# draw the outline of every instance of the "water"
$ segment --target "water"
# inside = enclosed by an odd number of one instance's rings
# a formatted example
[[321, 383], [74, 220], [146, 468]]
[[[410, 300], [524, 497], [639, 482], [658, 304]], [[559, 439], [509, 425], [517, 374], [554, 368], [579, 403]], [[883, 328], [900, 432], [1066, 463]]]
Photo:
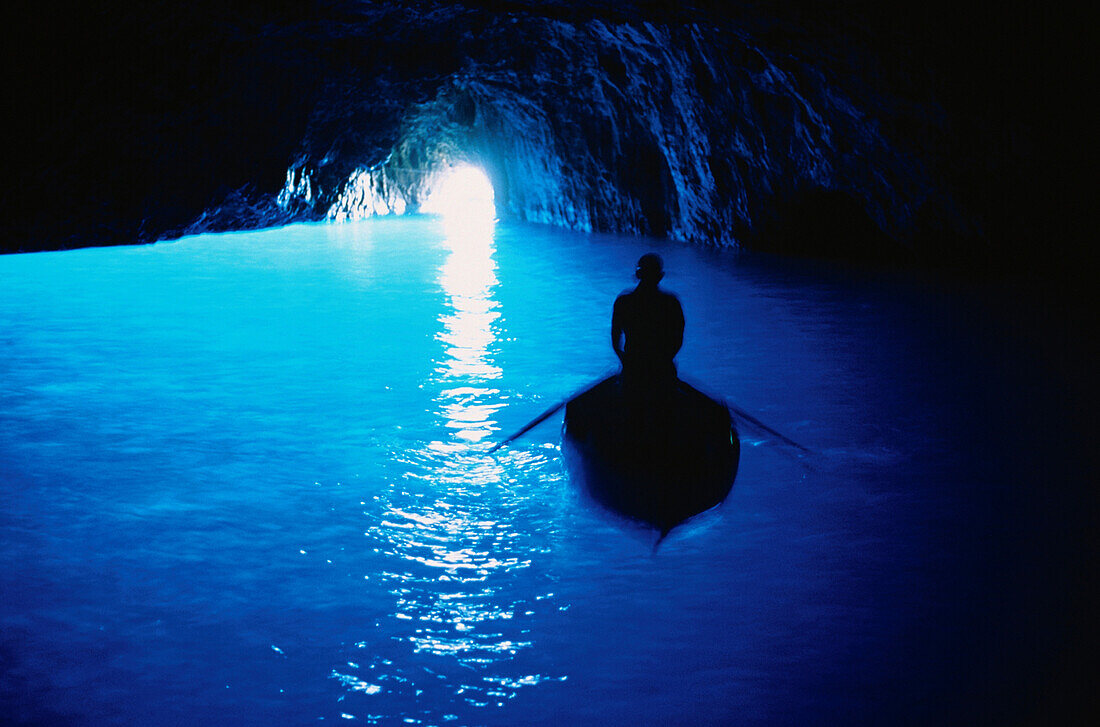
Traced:
[[[1034, 427], [1012, 420], [1031, 405], [1004, 394], [1041, 367], [969, 299], [897, 275], [849, 274], [626, 237], [581, 235], [538, 226], [498, 225], [493, 233], [457, 235], [430, 217], [196, 237], [149, 246], [0, 257], [1, 712], [14, 724], [414, 724], [437, 725], [927, 723], [1014, 714], [1057, 626], [1027, 584], [1036, 569], [1023, 545], [1045, 532], [1032, 523], [1031, 473], [1018, 458]], [[599, 511], [573, 493], [559, 459], [559, 416], [492, 456], [489, 446], [612, 367], [608, 315], [641, 253], [652, 248], [666, 258], [666, 285], [680, 294], [688, 323], [679, 368], [685, 379], [742, 407], [817, 453], [803, 458], [774, 439], [742, 426], [742, 468], [728, 503], [675, 532], [653, 553], [652, 535]]]

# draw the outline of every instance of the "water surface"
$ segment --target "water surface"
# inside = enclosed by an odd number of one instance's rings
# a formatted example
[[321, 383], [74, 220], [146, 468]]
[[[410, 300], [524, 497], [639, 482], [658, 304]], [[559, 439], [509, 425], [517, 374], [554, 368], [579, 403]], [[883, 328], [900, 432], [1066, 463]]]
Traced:
[[[17, 724], [312, 724], [324, 722], [435, 725], [930, 723], [1010, 714], [1051, 626], [1034, 623], [1021, 544], [1033, 535], [1027, 477], [1012, 455], [1031, 434], [1009, 420], [1023, 410], [1003, 395], [1038, 370], [967, 298], [898, 275], [846, 273], [635, 238], [576, 234], [539, 226], [500, 224], [487, 234], [452, 235], [431, 217], [193, 237], [149, 246], [16, 255], [0, 258], [0, 594], [1, 709]], [[571, 490], [559, 457], [560, 416], [492, 455], [490, 445], [612, 368], [609, 322], [612, 301], [630, 282], [635, 259], [649, 249], [661, 253], [688, 320], [679, 371], [696, 386], [743, 408], [818, 453], [808, 458], [745, 426], [741, 471], [728, 503], [680, 529], [652, 553], [653, 535], [596, 510]]]

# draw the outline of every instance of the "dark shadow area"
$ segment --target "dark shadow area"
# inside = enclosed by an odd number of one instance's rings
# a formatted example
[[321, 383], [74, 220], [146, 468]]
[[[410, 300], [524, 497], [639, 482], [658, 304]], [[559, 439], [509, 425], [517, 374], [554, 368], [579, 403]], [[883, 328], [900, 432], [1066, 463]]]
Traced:
[[750, 236], [748, 244], [752, 249], [782, 255], [825, 259], [875, 265], [899, 265], [913, 261], [912, 253], [883, 232], [867, 213], [860, 201], [841, 191], [816, 187], [810, 187], [774, 197], [756, 231]]
[[993, 664], [986, 672], [960, 674], [976, 686], [967, 703], [971, 723], [993, 719], [1004, 724], [1075, 723], [1097, 713], [1097, 697], [1090, 682], [1096, 670], [1097, 550], [1093, 533], [1100, 501], [1095, 488], [1098, 470], [1093, 443], [1097, 434], [1095, 383], [1085, 361], [1094, 360], [1076, 317], [1063, 311], [1060, 303], [1001, 281], [977, 298], [978, 307], [942, 311], [940, 318], [955, 340], [966, 341], [980, 367], [971, 373], [976, 402], [957, 435], [967, 448], [979, 494], [968, 530], [958, 535], [973, 560], [964, 577], [965, 560], [956, 564], [960, 592], [975, 594], [958, 602], [959, 613], [969, 613], [968, 629], [956, 641]]
[[3, 203], [10, 230], [0, 242], [0, 252], [148, 242], [187, 226], [201, 213], [248, 187], [271, 194], [281, 187], [287, 162], [305, 130], [318, 63], [309, 41], [268, 31], [308, 18], [308, 9], [243, 7], [239, 4], [202, 3], [192, 8], [161, 3], [113, 8], [49, 2], [4, 11], [13, 38], [5, 47], [5, 65], [19, 70], [11, 74], [9, 140], [14, 141], [8, 159], [20, 180], [6, 191]]

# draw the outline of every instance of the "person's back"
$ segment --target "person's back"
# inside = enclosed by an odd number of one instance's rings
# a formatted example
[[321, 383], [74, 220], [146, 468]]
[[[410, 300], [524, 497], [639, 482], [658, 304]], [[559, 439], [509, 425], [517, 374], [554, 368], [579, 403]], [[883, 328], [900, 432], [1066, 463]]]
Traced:
[[619, 296], [615, 302], [612, 320], [612, 337], [613, 347], [623, 366], [623, 378], [633, 383], [650, 385], [675, 381], [676, 371], [673, 360], [682, 345], [684, 322], [682, 308], [677, 296], [657, 288], [663, 276], [662, 262], [659, 256], [651, 253], [640, 258], [636, 271], [639, 284], [634, 290]]

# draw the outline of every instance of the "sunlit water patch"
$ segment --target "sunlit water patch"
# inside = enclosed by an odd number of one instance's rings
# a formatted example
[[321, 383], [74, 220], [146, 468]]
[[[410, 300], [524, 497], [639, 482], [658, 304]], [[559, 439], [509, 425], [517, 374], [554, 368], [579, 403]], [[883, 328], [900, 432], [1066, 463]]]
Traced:
[[[1027, 528], [1006, 529], [1027, 511], [1021, 476], [990, 403], [1028, 369], [1023, 358], [991, 367], [1005, 352], [987, 330], [978, 341], [961, 300], [895, 276], [849, 276], [633, 238], [579, 235], [535, 226], [491, 225], [491, 217], [472, 228], [419, 217], [200, 237], [151, 246], [0, 257], [0, 408], [2, 711], [14, 723], [167, 724], [715, 724], [889, 723], [967, 714], [1016, 690], [1016, 665], [1035, 638], [1014, 630], [1021, 652], [991, 648], [1022, 621], [1000, 604], [1022, 600], [1013, 553]], [[746, 409], [816, 452], [803, 458], [769, 435], [745, 426], [741, 472], [728, 503], [677, 531], [654, 553], [653, 535], [601, 512], [572, 492], [560, 462], [558, 418], [495, 453], [491, 445], [612, 368], [608, 317], [614, 297], [630, 284], [635, 259], [653, 247], [666, 257], [667, 285], [681, 294], [688, 323], [679, 369], [687, 380]]]

